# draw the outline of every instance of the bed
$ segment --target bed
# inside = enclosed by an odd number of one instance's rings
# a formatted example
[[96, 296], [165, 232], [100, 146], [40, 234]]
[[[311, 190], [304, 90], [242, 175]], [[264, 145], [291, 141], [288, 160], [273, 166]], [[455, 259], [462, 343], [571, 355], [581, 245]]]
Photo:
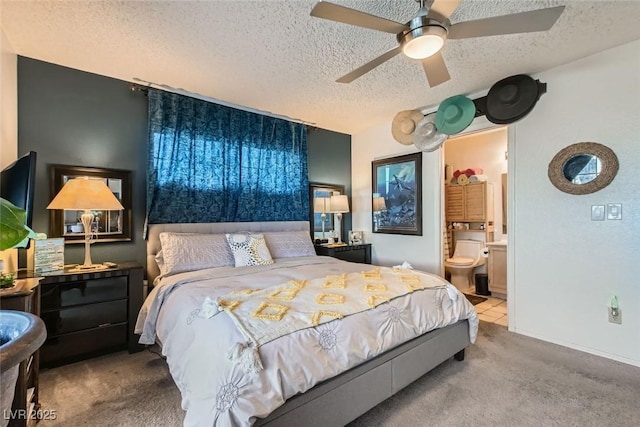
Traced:
[[[476, 338], [478, 322], [475, 310], [462, 294], [441, 278], [426, 273], [351, 263], [313, 254], [308, 222], [288, 222], [219, 223], [211, 224], [158, 224], [149, 226], [147, 249], [147, 280], [155, 285], [143, 305], [135, 328], [143, 344], [159, 343], [175, 382], [181, 392], [186, 426], [214, 425], [219, 426], [334, 426], [345, 425], [414, 381], [450, 357], [463, 361], [465, 348]], [[341, 318], [315, 322], [314, 326], [281, 332], [280, 336], [259, 342], [255, 337], [268, 335], [245, 329], [249, 320], [236, 318], [241, 310], [228, 307], [229, 297], [249, 298], [266, 293], [287, 297], [281, 290], [299, 282], [304, 290], [333, 283], [328, 278], [366, 279], [368, 274], [378, 274], [384, 283], [411, 286], [415, 279], [422, 284], [410, 292], [373, 304], [369, 296], [370, 310], [348, 313]], [[229, 265], [201, 268], [196, 263], [174, 274], [162, 274], [157, 261], [163, 262], [166, 273], [167, 257], [157, 256], [173, 244], [196, 257], [210, 250], [199, 245], [226, 233], [262, 233], [275, 261], [270, 265], [236, 267]], [[278, 325], [290, 325], [294, 310], [279, 319]], [[334, 297], [345, 289], [328, 289], [327, 295]], [[247, 363], [250, 346], [253, 350], [253, 365]], [[167, 244], [168, 235], [179, 240]], [[327, 308], [336, 302], [329, 299]], [[301, 242], [303, 234], [309, 242]]]

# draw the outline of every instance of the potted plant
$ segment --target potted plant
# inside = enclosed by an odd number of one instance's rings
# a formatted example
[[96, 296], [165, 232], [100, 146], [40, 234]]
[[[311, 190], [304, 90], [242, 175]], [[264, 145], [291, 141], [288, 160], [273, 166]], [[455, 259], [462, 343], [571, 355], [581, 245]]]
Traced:
[[[36, 237], [34, 231], [26, 225], [26, 211], [14, 205], [4, 198], [0, 198], [0, 251], [2, 251], [13, 248], [25, 239]], [[11, 273], [0, 272], [0, 288], [11, 287], [14, 282], [14, 275]]]

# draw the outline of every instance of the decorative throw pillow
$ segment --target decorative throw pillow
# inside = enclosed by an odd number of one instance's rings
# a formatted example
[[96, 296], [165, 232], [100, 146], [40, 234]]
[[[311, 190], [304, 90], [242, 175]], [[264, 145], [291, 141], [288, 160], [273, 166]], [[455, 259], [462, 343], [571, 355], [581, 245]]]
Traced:
[[162, 249], [162, 256], [163, 264], [158, 263], [161, 271], [164, 276], [189, 271], [193, 271], [206, 268], [214, 268], [234, 265], [234, 259], [224, 234], [206, 234], [162, 232], [159, 236]]
[[226, 238], [233, 254], [236, 267], [273, 264], [273, 260], [264, 238], [263, 234], [238, 233], [226, 234]]
[[265, 232], [264, 235], [267, 246], [273, 258], [283, 258], [303, 256], [316, 256], [315, 248], [311, 239], [309, 232], [305, 231], [283, 231], [279, 232]]

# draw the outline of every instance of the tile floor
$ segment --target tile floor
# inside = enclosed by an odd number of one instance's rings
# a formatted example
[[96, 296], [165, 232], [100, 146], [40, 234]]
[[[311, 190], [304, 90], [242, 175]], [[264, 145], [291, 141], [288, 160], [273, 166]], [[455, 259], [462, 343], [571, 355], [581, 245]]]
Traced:
[[[507, 301], [499, 298], [488, 296], [482, 296], [488, 299], [487, 300], [474, 306], [478, 314], [480, 320], [501, 325], [507, 327]], [[475, 287], [471, 287], [466, 293], [477, 295], [475, 292]]]

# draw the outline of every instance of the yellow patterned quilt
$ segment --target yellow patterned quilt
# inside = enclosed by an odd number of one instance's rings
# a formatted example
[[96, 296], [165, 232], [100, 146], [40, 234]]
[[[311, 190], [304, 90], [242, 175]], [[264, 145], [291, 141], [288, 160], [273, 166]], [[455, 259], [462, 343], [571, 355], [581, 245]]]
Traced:
[[258, 347], [284, 335], [370, 309], [396, 298], [412, 292], [429, 288], [444, 288], [443, 282], [432, 276], [412, 270], [383, 267], [376, 267], [370, 270], [353, 273], [331, 274], [312, 280], [291, 280], [285, 283], [264, 289], [240, 289], [215, 300], [218, 309], [226, 311], [249, 342], [237, 344], [230, 352], [230, 358], [239, 361], [247, 370], [258, 371], [262, 369], [257, 351]]

